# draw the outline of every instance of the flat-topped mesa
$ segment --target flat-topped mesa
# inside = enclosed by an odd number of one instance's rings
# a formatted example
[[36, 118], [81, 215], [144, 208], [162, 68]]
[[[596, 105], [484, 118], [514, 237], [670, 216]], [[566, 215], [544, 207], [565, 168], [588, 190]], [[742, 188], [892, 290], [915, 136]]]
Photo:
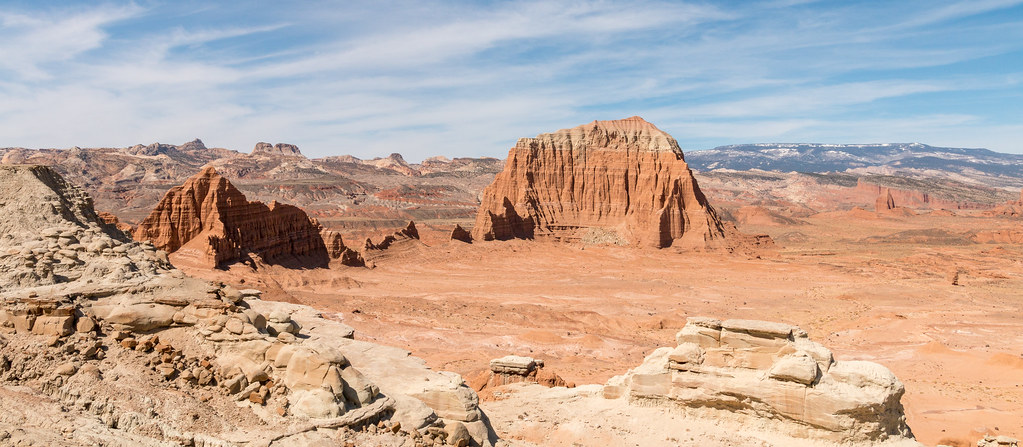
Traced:
[[[170, 189], [150, 215], [134, 231], [135, 239], [152, 241], [155, 246], [172, 254], [172, 261], [208, 267], [214, 267], [252, 255], [257, 255], [265, 262], [297, 262], [304, 266], [325, 266], [333, 254], [340, 259], [347, 251], [339, 235], [323, 232], [323, 228], [300, 208], [275, 202], [267, 205], [257, 201], [249, 202], [241, 192], [211, 167], [207, 167], [181, 185]], [[330, 252], [324, 241], [325, 235], [331, 239]]]
[[476, 240], [495, 240], [545, 238], [570, 241], [590, 240], [661, 248], [671, 246], [698, 248], [720, 245], [726, 239], [726, 229], [700, 190], [675, 139], [642, 118], [634, 117], [621, 120], [598, 121], [572, 128], [522, 139], [511, 149], [504, 169], [484, 191], [472, 237]]
[[797, 436], [839, 442], [877, 442], [891, 439], [912, 438], [901, 402], [905, 390], [903, 384], [884, 366], [866, 361], [836, 361], [830, 350], [808, 338], [806, 332], [788, 324], [749, 320], [719, 320], [695, 316], [676, 335], [676, 348], [659, 348], [646, 358], [643, 365], [609, 381], [604, 388], [604, 396], [611, 399], [622, 398], [649, 403], [669, 403], [686, 408], [686, 417], [699, 417], [735, 419], [745, 423], [768, 423], [775, 429]]
[[252, 156], [291, 156], [304, 157], [304, 156], [296, 145], [282, 143], [278, 143], [274, 145], [264, 142], [258, 142], [251, 153]]

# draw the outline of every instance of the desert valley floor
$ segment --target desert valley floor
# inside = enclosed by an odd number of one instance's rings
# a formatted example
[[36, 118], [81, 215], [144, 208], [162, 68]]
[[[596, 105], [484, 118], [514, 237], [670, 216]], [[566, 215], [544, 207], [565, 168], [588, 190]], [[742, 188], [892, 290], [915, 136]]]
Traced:
[[[434, 368], [469, 374], [487, 368], [487, 361], [510, 353], [545, 359], [548, 368], [575, 384], [599, 384], [637, 364], [655, 347], [673, 345], [674, 335], [689, 316], [774, 320], [794, 324], [834, 351], [837, 358], [871, 360], [889, 367], [907, 386], [903, 401], [913, 433], [924, 444], [970, 445], [986, 433], [1023, 433], [1023, 324], [1018, 291], [1023, 287], [1023, 248], [1012, 244], [978, 244], [959, 236], [972, 231], [1012, 228], [1009, 220], [939, 212], [889, 217], [856, 210], [818, 214], [797, 225], [746, 226], [742, 231], [768, 233], [778, 241], [776, 247], [751, 255], [688, 252], [526, 241], [462, 243], [425, 231], [422, 244], [396, 251], [376, 260], [376, 268], [317, 269], [298, 271], [271, 266], [255, 271], [237, 263], [230, 271], [195, 270], [188, 273], [264, 289], [271, 298], [308, 304], [357, 329], [356, 338], [407, 348]], [[538, 427], [552, 433], [559, 422], [556, 415], [545, 421], [494, 427], [507, 439], [535, 439]], [[480, 403], [493, 420], [523, 420], [520, 410], [492, 401]], [[591, 426], [577, 436], [591, 438], [601, 431]]]

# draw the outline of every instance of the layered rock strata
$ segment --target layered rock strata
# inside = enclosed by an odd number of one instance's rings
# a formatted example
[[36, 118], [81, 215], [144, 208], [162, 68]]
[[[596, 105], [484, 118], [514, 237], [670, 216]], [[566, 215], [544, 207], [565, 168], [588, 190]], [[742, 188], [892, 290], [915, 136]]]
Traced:
[[610, 242], [662, 248], [670, 246], [701, 247], [720, 245], [726, 237], [726, 230], [698, 186], [675, 139], [638, 116], [615, 121], [597, 121], [569, 129], [522, 139], [510, 151], [504, 169], [484, 191], [472, 236], [476, 240], [549, 238], [559, 240], [603, 239]]
[[264, 262], [272, 263], [285, 262], [296, 263], [303, 266], [326, 266], [332, 257], [352, 265], [359, 265], [357, 255], [350, 253], [338, 234], [324, 231], [323, 227], [298, 207], [272, 202], [268, 206], [258, 201], [248, 201], [242, 193], [212, 167], [207, 167], [181, 185], [170, 189], [149, 216], [139, 224], [134, 233], [135, 239], [150, 241], [159, 249], [172, 253], [173, 261], [208, 267], [214, 267], [256, 255]]
[[836, 361], [829, 349], [810, 340], [802, 329], [785, 324], [761, 321], [691, 318], [678, 335], [676, 348], [659, 348], [646, 358], [643, 365], [623, 375], [612, 378], [604, 388], [604, 396], [611, 399], [626, 398], [632, 402], [669, 403], [684, 408], [687, 414], [740, 419], [749, 422], [777, 421], [779, 429], [803, 436], [836, 442], [873, 442], [912, 436], [900, 401], [905, 391], [903, 385], [887, 368], [875, 363], [860, 361]]

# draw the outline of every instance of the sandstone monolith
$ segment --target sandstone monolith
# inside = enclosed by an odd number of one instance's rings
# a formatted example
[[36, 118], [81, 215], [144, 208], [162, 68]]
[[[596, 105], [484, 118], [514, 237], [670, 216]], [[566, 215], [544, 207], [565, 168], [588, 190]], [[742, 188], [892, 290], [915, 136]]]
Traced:
[[545, 238], [567, 241], [586, 240], [662, 248], [670, 246], [703, 247], [722, 245], [727, 231], [699, 187], [683, 157], [683, 153], [675, 139], [639, 116], [620, 120], [598, 121], [572, 128], [522, 139], [511, 149], [504, 169], [484, 191], [472, 236], [476, 240], [495, 240]]

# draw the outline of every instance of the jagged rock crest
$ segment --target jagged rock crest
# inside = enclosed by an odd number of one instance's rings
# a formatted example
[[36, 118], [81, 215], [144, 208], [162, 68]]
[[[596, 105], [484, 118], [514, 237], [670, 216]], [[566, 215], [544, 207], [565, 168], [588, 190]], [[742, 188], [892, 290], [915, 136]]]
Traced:
[[152, 241], [158, 248], [173, 254], [172, 260], [213, 267], [251, 255], [258, 255], [264, 262], [295, 261], [307, 266], [325, 266], [329, 261], [330, 253], [342, 254], [346, 248], [338, 235], [331, 235], [331, 250], [329, 254], [322, 235], [322, 227], [299, 208], [274, 201], [267, 205], [257, 201], [249, 202], [242, 193], [212, 167], [207, 167], [180, 186], [171, 188], [150, 215], [140, 223], [134, 234], [135, 239]]

